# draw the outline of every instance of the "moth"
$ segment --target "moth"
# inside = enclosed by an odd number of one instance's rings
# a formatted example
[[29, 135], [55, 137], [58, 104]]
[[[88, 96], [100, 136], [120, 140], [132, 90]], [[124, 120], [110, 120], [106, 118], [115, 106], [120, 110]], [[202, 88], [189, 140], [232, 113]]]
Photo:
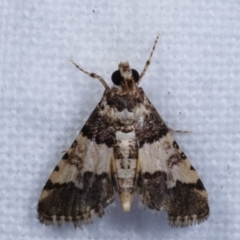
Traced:
[[80, 227], [84, 224], [92, 223], [94, 216], [103, 217], [105, 208], [114, 202], [114, 192], [118, 192], [123, 211], [130, 211], [134, 194], [138, 193], [142, 204], [153, 210], [158, 211], [165, 209], [168, 213], [169, 224], [174, 227], [183, 227], [202, 222], [208, 218], [209, 214], [208, 196], [203, 184], [193, 166], [172, 136], [171, 132], [147, 97], [143, 90], [139, 85], [148, 68], [159, 37], [158, 34], [149, 57], [141, 74], [130, 68], [129, 62], [120, 62], [117, 70], [112, 75], [113, 85], [111, 89], [102, 77], [94, 73], [89, 73], [72, 61], [77, 68], [91, 77], [99, 80], [103, 85], [105, 90], [101, 100], [83, 127], [79, 134], [53, 171], [45, 185], [41, 193], [37, 209], [39, 222], [48, 225], [55, 222], [60, 225], [64, 222], [72, 222], [75, 227]]

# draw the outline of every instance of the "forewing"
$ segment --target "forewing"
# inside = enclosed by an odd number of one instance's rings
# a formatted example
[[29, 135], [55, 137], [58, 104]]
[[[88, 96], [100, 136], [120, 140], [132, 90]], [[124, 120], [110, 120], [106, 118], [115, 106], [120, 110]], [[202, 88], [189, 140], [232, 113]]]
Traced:
[[179, 226], [183, 227], [204, 221], [209, 216], [208, 196], [201, 180], [192, 165], [171, 135], [165, 124], [147, 98], [145, 100], [145, 106], [148, 110], [148, 114], [144, 118], [137, 128], [137, 138], [139, 142], [139, 170], [138, 185], [140, 193], [140, 201], [145, 205], [152, 209], [157, 210], [166, 209], [168, 212], [170, 226]]
[[108, 124], [104, 114], [100, 114], [99, 107], [103, 100], [102, 100], [93, 112], [78, 136], [51, 174], [49, 179], [45, 185], [39, 199], [38, 208], [38, 218], [41, 223], [50, 224], [56, 220], [59, 225], [64, 221], [69, 222], [73, 222], [75, 226], [81, 226], [81, 224], [87, 224], [92, 222], [92, 218], [95, 214], [100, 217], [104, 214], [104, 208], [114, 201], [114, 194], [111, 177], [110, 168], [110, 161], [113, 154], [112, 146], [115, 140], [115, 132]]

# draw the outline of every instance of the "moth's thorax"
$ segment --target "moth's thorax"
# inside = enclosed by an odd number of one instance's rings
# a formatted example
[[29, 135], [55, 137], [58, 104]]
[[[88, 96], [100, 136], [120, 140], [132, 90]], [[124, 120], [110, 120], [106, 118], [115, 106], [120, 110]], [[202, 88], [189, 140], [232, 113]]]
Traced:
[[140, 87], [138, 92], [133, 91], [129, 93], [122, 92], [119, 86], [115, 86], [104, 94], [104, 98], [101, 102], [99, 106], [99, 110], [100, 115], [105, 116], [108, 123], [112, 125], [113, 122], [117, 122], [119, 124], [114, 124], [114, 127], [123, 129], [127, 132], [135, 127], [139, 122], [143, 116], [149, 114], [149, 104], [146, 99], [143, 91]]

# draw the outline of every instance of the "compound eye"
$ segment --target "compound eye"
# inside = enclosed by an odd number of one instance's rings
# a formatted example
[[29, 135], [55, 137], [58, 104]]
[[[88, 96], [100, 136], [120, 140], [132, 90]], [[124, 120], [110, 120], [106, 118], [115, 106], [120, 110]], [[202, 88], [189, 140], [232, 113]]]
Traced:
[[131, 69], [132, 71], [132, 75], [134, 79], [135, 83], [138, 83], [139, 79], [139, 74], [135, 69]]
[[113, 83], [118, 86], [121, 85], [122, 76], [121, 75], [120, 70], [118, 70], [114, 72], [113, 73], [111, 77]]

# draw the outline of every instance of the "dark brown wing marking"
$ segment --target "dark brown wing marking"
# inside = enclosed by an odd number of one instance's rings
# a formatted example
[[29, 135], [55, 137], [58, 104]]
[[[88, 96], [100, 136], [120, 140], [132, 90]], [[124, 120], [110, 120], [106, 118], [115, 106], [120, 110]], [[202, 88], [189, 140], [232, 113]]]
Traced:
[[114, 196], [113, 185], [111, 175], [111, 158], [113, 155], [113, 150], [112, 146], [115, 141], [115, 133], [113, 128], [106, 121], [107, 118], [100, 114], [99, 108], [104, 104], [104, 98], [93, 112], [75, 141], [69, 149], [64, 155], [59, 163], [55, 168], [44, 187], [39, 200], [38, 207], [38, 220], [46, 225], [51, 224], [55, 221], [59, 224], [65, 221], [72, 222], [75, 226], [79, 226], [91, 223], [94, 215], [101, 217], [104, 213], [104, 209], [114, 201]]

